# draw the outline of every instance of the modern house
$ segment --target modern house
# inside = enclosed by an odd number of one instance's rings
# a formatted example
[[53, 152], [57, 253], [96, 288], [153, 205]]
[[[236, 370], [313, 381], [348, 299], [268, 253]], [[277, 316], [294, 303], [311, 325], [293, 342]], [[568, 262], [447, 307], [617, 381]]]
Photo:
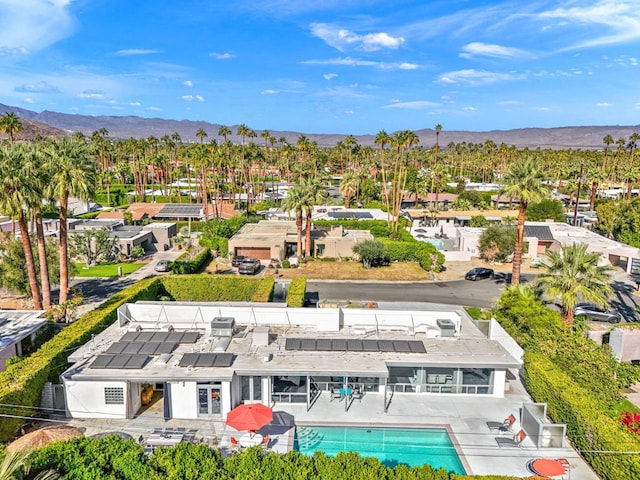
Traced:
[[[297, 254], [297, 231], [295, 221], [263, 220], [257, 223], [245, 224], [229, 241], [229, 252], [235, 255], [242, 255], [263, 260], [288, 258]], [[353, 247], [359, 243], [374, 238], [368, 230], [352, 230], [337, 226], [329, 230], [315, 228], [311, 230], [311, 246], [310, 250], [314, 256], [332, 258], [349, 257], [353, 255]], [[303, 250], [305, 247], [306, 236], [303, 230]]]
[[33, 342], [38, 331], [47, 323], [47, 319], [42, 317], [44, 310], [0, 310], [0, 372], [6, 370], [6, 362], [11, 358], [22, 355], [24, 346], [26, 342]]
[[69, 357], [72, 366], [62, 374], [68, 414], [76, 418], [133, 418], [141, 409], [143, 391], [147, 396], [150, 389], [162, 396], [164, 417], [181, 419], [222, 418], [238, 404], [258, 402], [285, 410], [291, 403], [312, 409], [315, 402], [328, 402], [335, 391], [357, 391], [372, 397], [387, 409], [390, 395], [503, 397], [508, 388], [507, 369], [520, 369], [522, 351], [494, 321], [496, 333], [485, 336], [465, 314], [454, 311], [412, 311], [332, 308], [322, 309], [289, 308], [273, 304], [234, 306], [211, 303], [140, 302], [120, 306], [116, 322]]

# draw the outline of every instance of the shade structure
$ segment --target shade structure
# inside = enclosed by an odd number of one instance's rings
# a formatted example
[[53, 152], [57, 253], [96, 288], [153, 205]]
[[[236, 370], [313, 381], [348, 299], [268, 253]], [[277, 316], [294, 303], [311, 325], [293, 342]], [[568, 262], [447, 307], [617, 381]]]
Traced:
[[244, 404], [237, 407], [227, 414], [226, 424], [235, 429], [241, 431], [248, 431], [253, 432], [261, 428], [272, 421], [273, 417], [272, 409], [262, 404], [257, 403], [255, 404]]
[[57, 426], [55, 427], [49, 427], [33, 431], [26, 434], [16, 440], [7, 446], [7, 451], [11, 452], [26, 451], [41, 448], [53, 442], [69, 440], [78, 437], [82, 437], [83, 433], [77, 428], [69, 426]]
[[533, 473], [542, 477], [543, 478], [553, 478], [565, 474], [567, 469], [563, 463], [557, 460], [548, 458], [541, 458], [533, 460], [529, 464], [529, 468]]

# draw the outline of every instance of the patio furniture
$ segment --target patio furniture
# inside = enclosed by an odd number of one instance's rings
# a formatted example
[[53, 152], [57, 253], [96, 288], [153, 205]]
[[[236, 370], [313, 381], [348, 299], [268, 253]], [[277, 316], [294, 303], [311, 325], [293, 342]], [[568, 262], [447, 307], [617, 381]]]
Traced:
[[262, 447], [266, 448], [267, 450], [269, 445], [270, 439], [269, 435], [265, 435], [261, 443]]
[[523, 430], [519, 430], [513, 437], [494, 437], [500, 448], [504, 446], [508, 446], [522, 448], [522, 441], [527, 437]]
[[352, 397], [353, 399], [357, 399], [360, 403], [364, 395], [364, 393], [361, 388], [356, 388], [353, 390]]
[[235, 429], [241, 431], [245, 430], [250, 432], [254, 432], [271, 422], [273, 418], [273, 413], [271, 408], [259, 403], [252, 404], [244, 404], [240, 405], [229, 412], [226, 419], [226, 424]]
[[238, 444], [240, 447], [247, 448], [263, 444], [262, 443], [264, 438], [261, 434], [253, 434], [249, 432], [246, 432], [237, 439]]
[[511, 431], [512, 427], [516, 420], [515, 415], [511, 414], [501, 422], [495, 421], [490, 421], [486, 422], [488, 427], [490, 431], [496, 430], [501, 431]]
[[173, 446], [181, 442], [184, 438], [184, 434], [174, 433], [152, 433], [147, 439], [146, 444], [153, 447], [162, 446]]
[[542, 478], [565, 478], [565, 474], [569, 474], [570, 463], [564, 458], [553, 459], [547, 458], [538, 458], [529, 461], [527, 464], [527, 468], [533, 473], [540, 476]]
[[331, 401], [335, 400], [333, 399], [337, 399], [341, 400], [342, 398], [341, 388], [332, 388], [331, 391]]

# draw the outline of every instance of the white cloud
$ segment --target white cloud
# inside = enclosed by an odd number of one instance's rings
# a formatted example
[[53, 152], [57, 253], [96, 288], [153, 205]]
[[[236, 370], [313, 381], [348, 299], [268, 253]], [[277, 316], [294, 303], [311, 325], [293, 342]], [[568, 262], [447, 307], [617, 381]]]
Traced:
[[136, 102], [131, 102], [127, 104], [130, 106], [137, 107], [141, 106], [141, 102], [135, 101]]
[[197, 102], [203, 102], [206, 100], [200, 95], [184, 95], [180, 97], [182, 98], [181, 99], [188, 102], [196, 101]]
[[44, 81], [42, 81], [35, 83], [30, 83], [21, 85], [14, 88], [14, 91], [18, 92], [41, 93], [58, 93], [60, 92], [59, 88], [51, 85]]
[[99, 90], [86, 90], [84, 91], [77, 96], [82, 99], [101, 100], [105, 99], [105, 93]]
[[334, 78], [338, 77], [338, 74], [332, 73], [326, 73], [328, 74], [323, 74], [323, 78], [327, 79], [325, 80], [330, 80]]
[[472, 106], [466, 106], [462, 108], [464, 109], [462, 110], [471, 111], [477, 111], [477, 108]]
[[277, 94], [278, 92], [277, 90], [271, 89], [266, 89], [260, 92], [262, 93], [260, 94], [265, 95], [270, 95]]
[[67, 37], [73, 32], [74, 20], [68, 11], [70, 0], [2, 0], [0, 6], [0, 56], [13, 55], [25, 55], [45, 48]]
[[544, 112], [549, 111], [550, 111], [550, 108], [545, 106], [537, 106], [533, 107], [530, 107], [531, 110]]
[[361, 35], [345, 29], [341, 29], [329, 24], [323, 23], [314, 23], [310, 25], [311, 34], [321, 39], [328, 45], [342, 52], [346, 50], [351, 49], [366, 51], [375, 51], [383, 49], [398, 49], [405, 41], [403, 37], [394, 37], [385, 32], [372, 33]]
[[391, 63], [357, 59], [352, 57], [341, 57], [343, 58], [338, 58], [323, 60], [312, 60], [302, 61], [301, 64], [312, 65], [332, 65], [343, 66], [366, 67], [372, 67], [389, 70], [395, 69], [410, 70], [418, 67], [417, 65], [408, 63]]
[[350, 115], [355, 115], [355, 111], [351, 110], [348, 110], [343, 112], [345, 113], [343, 114], [347, 115], [352, 116]]
[[568, 8], [561, 7], [540, 13], [537, 17], [544, 20], [552, 19], [563, 23], [562, 26], [571, 25], [576, 25], [583, 30], [587, 27], [593, 27], [593, 33], [588, 40], [581, 41], [565, 48], [566, 50], [637, 42], [640, 38], [640, 15], [636, 1], [600, 0], [587, 5], [579, 5]]
[[636, 109], [640, 109], [640, 102], [637, 102], [634, 107]]
[[151, 49], [123, 49], [115, 52], [115, 55], [120, 56], [128, 56], [143, 55], [147, 55], [159, 53], [159, 51]]
[[508, 47], [492, 44], [488, 44], [480, 42], [472, 42], [462, 47], [463, 52], [458, 56], [465, 58], [470, 58], [476, 56], [503, 57], [508, 58], [528, 56], [528, 53], [523, 50], [516, 48]]
[[600, 102], [595, 104], [596, 107], [606, 108], [614, 106], [613, 105], [613, 104], [606, 102]]
[[480, 71], [473, 69], [462, 70], [454, 71], [442, 74], [435, 82], [442, 84], [465, 85], [477, 86], [496, 83], [506, 81], [518, 80], [524, 78], [524, 76], [511, 73], [501, 73], [484, 71]]
[[213, 52], [209, 53], [209, 56], [218, 60], [225, 60], [230, 59], [235, 57], [235, 55], [230, 53], [222, 53]]
[[183, 82], [183, 85], [190, 88], [194, 86], [193, 82], [191, 80], [187, 80]]
[[434, 102], [428, 101], [409, 101], [407, 102], [396, 102], [383, 106], [382, 108], [410, 109], [425, 109], [440, 105]]
[[27, 104], [31, 104], [35, 103], [33, 99], [29, 97], [25, 97], [27, 98], [24, 98], [23, 102]]
[[161, 111], [161, 108], [159, 108], [154, 106], [150, 106], [146, 108], [146, 110], [151, 111]]

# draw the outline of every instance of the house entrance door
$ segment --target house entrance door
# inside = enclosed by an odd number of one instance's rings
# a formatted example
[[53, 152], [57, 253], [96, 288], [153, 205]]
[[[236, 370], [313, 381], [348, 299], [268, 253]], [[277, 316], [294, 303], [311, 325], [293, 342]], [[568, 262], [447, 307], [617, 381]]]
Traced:
[[220, 416], [221, 412], [221, 386], [213, 384], [211, 385], [198, 385], [198, 416]]

